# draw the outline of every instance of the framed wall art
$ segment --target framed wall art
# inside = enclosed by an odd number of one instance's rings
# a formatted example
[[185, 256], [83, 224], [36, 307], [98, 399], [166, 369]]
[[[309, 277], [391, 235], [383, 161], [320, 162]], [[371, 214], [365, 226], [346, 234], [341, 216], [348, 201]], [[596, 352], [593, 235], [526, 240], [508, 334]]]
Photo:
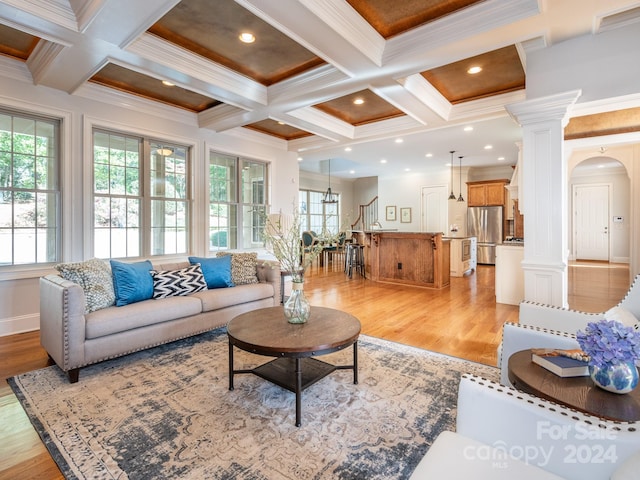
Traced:
[[396, 221], [396, 206], [386, 206], [386, 221]]
[[400, 218], [401, 223], [411, 223], [411, 208], [409, 207], [405, 207], [400, 209], [400, 213], [401, 219]]

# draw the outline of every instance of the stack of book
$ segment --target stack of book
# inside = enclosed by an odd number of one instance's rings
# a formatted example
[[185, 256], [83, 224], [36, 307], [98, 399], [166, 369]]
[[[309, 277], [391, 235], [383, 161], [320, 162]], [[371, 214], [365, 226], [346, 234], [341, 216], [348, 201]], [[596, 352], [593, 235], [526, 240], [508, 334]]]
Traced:
[[555, 374], [561, 377], [566, 377], [589, 376], [588, 362], [582, 359], [571, 358], [575, 356], [575, 351], [557, 350], [542, 350], [533, 350], [532, 357], [532, 362], [537, 364]]

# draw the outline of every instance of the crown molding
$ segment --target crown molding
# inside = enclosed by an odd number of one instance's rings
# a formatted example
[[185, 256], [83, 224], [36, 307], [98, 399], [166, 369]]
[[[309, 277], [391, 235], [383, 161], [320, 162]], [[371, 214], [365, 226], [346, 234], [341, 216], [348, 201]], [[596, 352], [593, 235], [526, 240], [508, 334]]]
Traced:
[[383, 64], [398, 62], [407, 55], [413, 56], [446, 44], [456, 42], [517, 21], [540, 13], [540, 8], [537, 0], [487, 0], [474, 6], [469, 7], [457, 12], [388, 40], [383, 57]]
[[28, 58], [26, 63], [32, 75], [34, 83], [37, 85], [41, 83], [49, 67], [53, 64], [65, 47], [62, 45], [45, 40], [40, 40], [32, 53]]
[[196, 114], [192, 112], [169, 105], [149, 100], [124, 92], [100, 85], [87, 82], [79, 87], [73, 94], [76, 96], [110, 105], [165, 119], [169, 118], [181, 123], [198, 127]]
[[408, 92], [412, 94], [421, 102], [428, 107], [442, 119], [446, 120], [450, 117], [452, 109], [452, 104], [434, 87], [420, 74], [415, 74], [398, 80], [398, 81]]
[[77, 21], [78, 31], [85, 32], [88, 27], [106, 4], [106, 0], [68, 0], [75, 14]]
[[[316, 134], [321, 135], [317, 130], [317, 126], [341, 136], [349, 138], [354, 138], [355, 130], [354, 126], [337, 118], [327, 114], [314, 107], [304, 107], [299, 109], [286, 112], [290, 116], [307, 123], [308, 125], [298, 127]], [[313, 131], [315, 125], [317, 131]]]
[[460, 121], [471, 118], [495, 116], [497, 114], [501, 115], [505, 113], [505, 105], [526, 101], [526, 91], [523, 89], [517, 91], [471, 101], [458, 104], [452, 106], [451, 114], [447, 120], [454, 121]]
[[195, 78], [213, 86], [215, 91], [207, 92], [207, 95], [214, 95], [216, 99], [243, 107], [241, 100], [245, 98], [262, 105], [267, 105], [267, 91], [266, 87], [254, 81], [227, 68], [194, 54], [187, 50], [167, 42], [146, 32], [138, 39], [129, 45], [126, 50], [142, 57], [147, 60], [152, 61], [171, 69], [176, 70], [189, 77]]
[[30, 71], [25, 62], [6, 56], [0, 55], [0, 71], [2, 76], [11, 79], [27, 83], [33, 83], [33, 79]]
[[373, 62], [378, 67], [382, 66], [382, 58], [386, 43], [385, 39], [369, 24], [344, 0], [299, 0], [303, 5], [326, 24], [346, 40], [359, 51]]
[[271, 148], [287, 151], [287, 141], [273, 136], [242, 127], [237, 127], [226, 131], [222, 134], [248, 142], [255, 143]]
[[251, 120], [245, 117], [251, 112], [228, 104], [221, 104], [206, 110], [197, 114], [198, 122], [200, 128], [206, 128], [211, 129], [217, 132], [230, 130]]
[[73, 31], [78, 32], [78, 25], [75, 13], [67, 0], [3, 0], [3, 3], [10, 5], [20, 10]]

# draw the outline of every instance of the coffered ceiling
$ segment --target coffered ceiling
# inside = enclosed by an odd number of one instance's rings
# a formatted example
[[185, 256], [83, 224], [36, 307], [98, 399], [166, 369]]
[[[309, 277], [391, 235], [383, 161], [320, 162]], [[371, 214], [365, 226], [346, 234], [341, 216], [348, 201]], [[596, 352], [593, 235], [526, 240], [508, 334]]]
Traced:
[[[264, 142], [279, 142], [301, 156], [300, 169], [319, 172], [324, 160], [332, 157], [332, 174], [345, 177], [379, 175], [381, 158], [393, 159], [411, 168], [448, 161], [451, 148], [464, 155], [466, 165], [483, 166], [516, 162], [520, 130], [507, 115], [503, 105], [524, 100], [527, 52], [580, 35], [596, 33], [602, 22], [635, 19], [640, 15], [638, 1], [622, 0], [397, 0], [159, 0], [152, 2], [124, 0], [0, 0], [0, 65], [23, 64], [35, 83], [77, 95], [91, 96], [91, 92], [111, 92], [124, 106], [130, 98], [166, 105], [193, 117], [199, 127], [218, 132], [242, 132]], [[242, 33], [252, 34], [253, 42], [243, 43], [239, 38]], [[585, 130], [584, 123], [572, 130], [576, 136]], [[470, 67], [481, 67], [479, 73], [469, 73]], [[625, 115], [625, 129], [634, 121]]]

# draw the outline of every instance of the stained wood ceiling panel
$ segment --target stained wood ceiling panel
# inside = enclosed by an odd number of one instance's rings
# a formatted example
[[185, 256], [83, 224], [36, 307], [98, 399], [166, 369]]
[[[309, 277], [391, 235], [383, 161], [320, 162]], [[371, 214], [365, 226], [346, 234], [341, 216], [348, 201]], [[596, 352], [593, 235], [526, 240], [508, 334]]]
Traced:
[[0, 54], [6, 55], [26, 61], [36, 46], [40, 39], [27, 33], [20, 31], [4, 25], [0, 24]]
[[[439, 67], [422, 73], [425, 79], [431, 83], [450, 103], [455, 104], [518, 90], [525, 89], [525, 73], [515, 45], [503, 48]], [[473, 66], [481, 66], [482, 72], [475, 74], [470, 74], [466, 71]]]
[[564, 130], [565, 140], [627, 133], [640, 131], [640, 108], [630, 108], [621, 110], [571, 118]]
[[246, 125], [245, 127], [252, 130], [278, 137], [287, 141], [310, 136], [313, 134], [289, 125], [283, 124], [271, 119], [266, 119], [261, 121]]
[[200, 112], [222, 103], [214, 99], [182, 88], [178, 86], [164, 86], [160, 80], [111, 63], [109, 63], [98, 72], [89, 81], [140, 96], [158, 101], [195, 112]]
[[[352, 125], [356, 126], [401, 116], [406, 114], [380, 97], [370, 90], [363, 90], [348, 95], [315, 105], [313, 106], [324, 112]], [[357, 105], [353, 103], [357, 99], [362, 99], [364, 103]]]
[[450, 14], [483, 1], [484, 0], [404, 0], [400, 1], [380, 0], [346, 0], [381, 36], [386, 39]]
[[[325, 63], [323, 60], [276, 29], [231, 0], [182, 0], [147, 31], [151, 33], [231, 69], [267, 86], [298, 74]], [[256, 38], [255, 42], [250, 44], [241, 43], [238, 36], [243, 32], [251, 32]]]

